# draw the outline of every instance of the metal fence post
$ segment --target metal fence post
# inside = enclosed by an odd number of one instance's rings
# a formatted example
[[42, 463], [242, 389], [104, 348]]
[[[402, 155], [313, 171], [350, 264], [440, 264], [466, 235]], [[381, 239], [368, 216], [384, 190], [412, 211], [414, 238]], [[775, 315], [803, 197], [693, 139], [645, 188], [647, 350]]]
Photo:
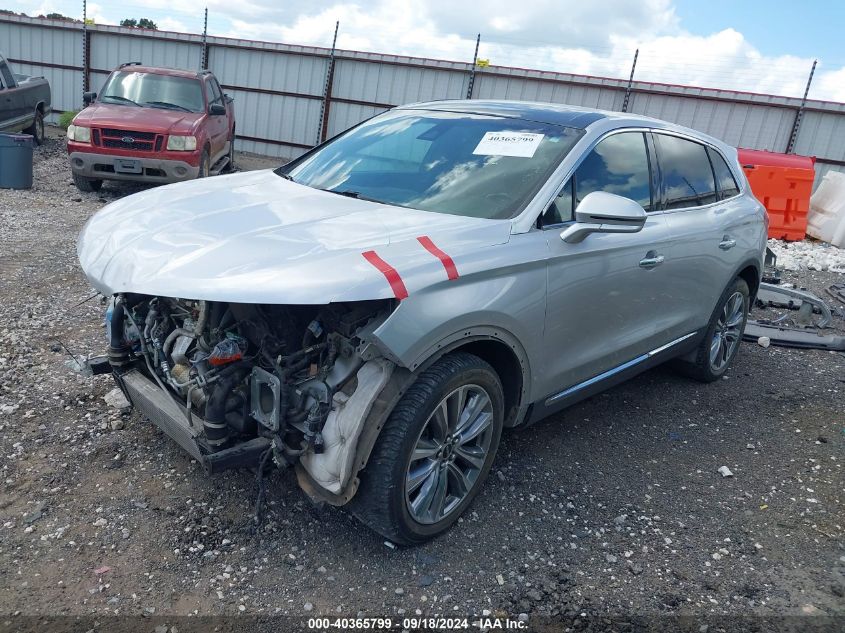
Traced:
[[473, 89], [474, 85], [480, 40], [480, 32], [477, 37], [474, 55], [468, 85], [466, 97], [468, 99], [472, 98]]
[[334, 73], [335, 57], [335, 52], [339, 26], [338, 20], [335, 27], [333, 40], [328, 62], [322, 102], [321, 103], [319, 126], [317, 138], [317, 144], [325, 140], [327, 136], [329, 117], [331, 97]]
[[635, 71], [638, 55], [638, 49], [636, 49], [630, 74], [626, 89], [621, 112], [627, 112], [627, 110], [629, 103], [631, 92], [633, 78]]
[[208, 9], [209, 8], [205, 7], [204, 14], [204, 25], [202, 37], [202, 50], [201, 55], [200, 70], [207, 69], [209, 60], [208, 53], [207, 35], [208, 15]]
[[90, 32], [88, 31], [87, 16], [87, 0], [83, 0], [83, 27], [82, 31], [83, 39], [82, 57], [83, 75], [83, 93], [90, 91]]
[[811, 69], [800, 106], [797, 112], [792, 128], [786, 151], [789, 154], [794, 153], [794, 149], [800, 129], [802, 119], [809, 91], [817, 63], [814, 59]]

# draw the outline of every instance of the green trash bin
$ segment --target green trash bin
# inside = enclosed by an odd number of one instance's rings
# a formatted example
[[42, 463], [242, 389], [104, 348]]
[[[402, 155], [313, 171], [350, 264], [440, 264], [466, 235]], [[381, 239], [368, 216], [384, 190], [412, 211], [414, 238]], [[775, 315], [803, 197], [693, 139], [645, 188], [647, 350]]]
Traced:
[[18, 134], [0, 134], [0, 188], [13, 189], [28, 189], [32, 187], [33, 179], [33, 150], [34, 144], [32, 135]]

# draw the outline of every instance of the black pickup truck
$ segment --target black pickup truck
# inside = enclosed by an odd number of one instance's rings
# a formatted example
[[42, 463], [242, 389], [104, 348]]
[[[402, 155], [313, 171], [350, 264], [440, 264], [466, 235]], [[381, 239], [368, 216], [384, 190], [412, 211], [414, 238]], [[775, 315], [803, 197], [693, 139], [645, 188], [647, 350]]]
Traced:
[[44, 118], [51, 112], [51, 93], [48, 81], [42, 77], [31, 77], [13, 73], [6, 59], [0, 53], [0, 132], [13, 133], [22, 131], [35, 137], [35, 141], [40, 144], [44, 138]]

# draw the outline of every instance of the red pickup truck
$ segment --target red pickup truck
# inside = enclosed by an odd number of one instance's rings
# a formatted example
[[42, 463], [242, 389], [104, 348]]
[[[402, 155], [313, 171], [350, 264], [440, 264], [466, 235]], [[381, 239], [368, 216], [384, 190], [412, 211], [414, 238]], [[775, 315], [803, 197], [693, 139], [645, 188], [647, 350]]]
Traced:
[[73, 120], [68, 129], [67, 147], [74, 182], [82, 192], [98, 191], [104, 180], [126, 180], [153, 183], [169, 183], [217, 174], [234, 166], [235, 115], [231, 97], [223, 93], [217, 80], [209, 70], [197, 72], [143, 66], [136, 62], [122, 65], [111, 73], [99, 94], [85, 92], [84, 99], [86, 106]]

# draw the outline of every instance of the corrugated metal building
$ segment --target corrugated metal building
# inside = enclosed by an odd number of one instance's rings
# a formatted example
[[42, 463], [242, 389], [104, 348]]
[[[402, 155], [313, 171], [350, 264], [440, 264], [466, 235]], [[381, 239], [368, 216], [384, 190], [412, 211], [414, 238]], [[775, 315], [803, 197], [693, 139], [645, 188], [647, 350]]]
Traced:
[[[473, 64], [380, 54], [338, 50], [332, 58], [328, 49], [216, 37], [122, 28], [16, 16], [0, 15], [0, 46], [19, 72], [46, 76], [52, 85], [54, 108], [61, 111], [81, 108], [82, 87], [97, 91], [111, 69], [125, 61], [140, 61], [145, 64], [199, 69], [204, 63], [215, 72], [225, 90], [236, 99], [238, 149], [273, 156], [294, 157], [314, 144], [392, 106], [426, 100], [466, 98]], [[634, 81], [631, 86], [628, 111], [668, 120], [706, 132], [735, 146], [786, 152], [802, 103], [800, 99], [743, 92]], [[621, 110], [628, 82], [624, 80], [494, 66], [475, 69], [472, 98], [518, 99], [560, 103], [611, 110]], [[807, 100], [792, 151], [817, 157], [817, 180], [829, 169], [845, 170], [845, 104]]]

